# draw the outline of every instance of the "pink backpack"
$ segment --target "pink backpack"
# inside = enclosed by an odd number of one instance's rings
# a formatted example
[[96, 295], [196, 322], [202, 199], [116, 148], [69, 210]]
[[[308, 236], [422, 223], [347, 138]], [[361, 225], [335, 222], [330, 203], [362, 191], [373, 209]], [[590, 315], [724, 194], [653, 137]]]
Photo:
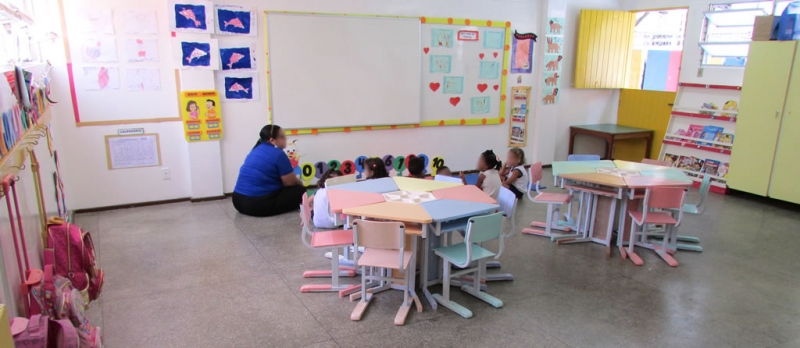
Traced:
[[77, 331], [69, 320], [56, 320], [50, 321], [48, 317], [36, 314], [29, 319], [20, 317], [11, 319], [11, 331], [16, 348], [79, 348], [80, 343]]
[[55, 274], [65, 277], [71, 281], [73, 287], [79, 290], [84, 302], [87, 306], [90, 301], [97, 299], [101, 292], [105, 273], [96, 264], [94, 247], [90, 234], [76, 225], [68, 223], [58, 217], [52, 217], [48, 221], [47, 246], [44, 251], [45, 265], [53, 265]]

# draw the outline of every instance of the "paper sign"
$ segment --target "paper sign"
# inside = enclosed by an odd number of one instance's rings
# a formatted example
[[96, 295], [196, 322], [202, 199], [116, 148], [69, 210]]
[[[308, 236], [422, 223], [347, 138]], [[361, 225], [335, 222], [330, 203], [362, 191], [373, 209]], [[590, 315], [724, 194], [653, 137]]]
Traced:
[[479, 33], [478, 31], [468, 30], [461, 30], [459, 31], [458, 32], [458, 40], [463, 41], [478, 41], [479, 39]]
[[184, 123], [184, 129], [187, 142], [192, 142], [214, 140], [220, 140], [222, 135], [221, 109], [219, 96], [216, 90], [203, 90], [201, 91], [183, 91], [180, 96], [181, 117]]
[[139, 135], [144, 134], [144, 128], [127, 128], [123, 129], [118, 129], [117, 134], [122, 136], [123, 135]]
[[161, 163], [158, 134], [144, 134], [131, 136], [107, 135], [105, 138], [106, 142], [107, 162], [109, 169], [120, 169], [142, 167], [159, 166]]

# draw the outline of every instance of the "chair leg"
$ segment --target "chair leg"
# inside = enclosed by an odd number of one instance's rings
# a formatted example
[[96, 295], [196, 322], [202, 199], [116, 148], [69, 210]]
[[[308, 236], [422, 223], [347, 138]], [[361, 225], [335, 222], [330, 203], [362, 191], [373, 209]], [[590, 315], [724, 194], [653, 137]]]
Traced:
[[[636, 224], [635, 220], [631, 219], [632, 220], [629, 238], [628, 253], [627, 251], [628, 256], [635, 265], [639, 266], [643, 266], [643, 260], [635, 253], [634, 249], [636, 241], [637, 230], [636, 228], [637, 224]], [[642, 227], [644, 230], [644, 225]]]
[[479, 280], [483, 278], [485, 274], [485, 270], [486, 260], [478, 260], [478, 267], [475, 272], [474, 280], [472, 285], [462, 285], [461, 290], [466, 292], [487, 303], [491, 305], [496, 308], [501, 308], [503, 305], [503, 301], [485, 292], [480, 290], [480, 282]]
[[412, 301], [409, 292], [409, 286], [411, 283], [411, 277], [412, 271], [408, 269], [405, 272], [403, 295], [404, 300], [394, 319], [394, 324], [400, 326], [404, 325], [405, 321], [410, 310]]
[[672, 267], [676, 267], [679, 265], [678, 261], [673, 258], [669, 253], [670, 241], [674, 238], [673, 234], [675, 234], [675, 225], [671, 225], [666, 227], [665, 231], [666, 233], [662, 241], [662, 245], [656, 248], [656, 252], [668, 265]]
[[361, 294], [363, 295], [351, 314], [351, 320], [356, 321], [360, 321], [369, 303], [373, 296], [367, 292], [367, 278], [366, 267], [362, 266], [362, 273]]
[[450, 301], [449, 297], [450, 293], [450, 270], [451, 266], [450, 261], [444, 260], [443, 265], [443, 285], [442, 294], [433, 294], [434, 299], [440, 304], [445, 307], [453, 311], [461, 316], [465, 318], [471, 318], [473, 314], [471, 311], [457, 303]]

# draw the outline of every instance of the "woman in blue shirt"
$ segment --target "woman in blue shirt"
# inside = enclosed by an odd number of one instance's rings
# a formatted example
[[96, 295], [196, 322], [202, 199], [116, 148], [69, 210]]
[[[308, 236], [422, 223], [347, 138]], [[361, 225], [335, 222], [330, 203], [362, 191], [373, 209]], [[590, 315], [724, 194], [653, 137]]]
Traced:
[[246, 158], [244, 163], [241, 167], [233, 195], [233, 205], [242, 214], [259, 217], [275, 215], [299, 209], [303, 195], [306, 191], [301, 180], [294, 175], [294, 171], [289, 159], [283, 150], [286, 146], [286, 139], [285, 132], [278, 125], [267, 125], [261, 129], [259, 140]]

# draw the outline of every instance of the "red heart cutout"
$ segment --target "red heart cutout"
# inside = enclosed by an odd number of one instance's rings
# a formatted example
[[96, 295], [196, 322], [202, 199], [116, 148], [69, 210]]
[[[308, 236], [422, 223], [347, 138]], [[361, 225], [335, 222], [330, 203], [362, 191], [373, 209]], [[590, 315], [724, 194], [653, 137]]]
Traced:
[[493, 88], [496, 92], [499, 88], [499, 85], [494, 85]]
[[429, 84], [430, 89], [435, 92], [436, 91], [439, 89], [440, 85], [441, 84], [437, 82], [433, 82]]
[[428, 54], [429, 50], [429, 49], [428, 47], [424, 47], [423, 50], [425, 54]]
[[479, 84], [478, 83], [477, 88], [481, 93], [485, 91], [488, 87], [488, 85], [486, 84]]
[[460, 97], [451, 97], [449, 100], [452, 105], [455, 106], [461, 101]]
[[498, 54], [497, 52], [494, 52], [493, 55], [495, 58], [499, 55]]
[[480, 59], [483, 59], [484, 58], [484, 54], [482, 53], [479, 54]]

